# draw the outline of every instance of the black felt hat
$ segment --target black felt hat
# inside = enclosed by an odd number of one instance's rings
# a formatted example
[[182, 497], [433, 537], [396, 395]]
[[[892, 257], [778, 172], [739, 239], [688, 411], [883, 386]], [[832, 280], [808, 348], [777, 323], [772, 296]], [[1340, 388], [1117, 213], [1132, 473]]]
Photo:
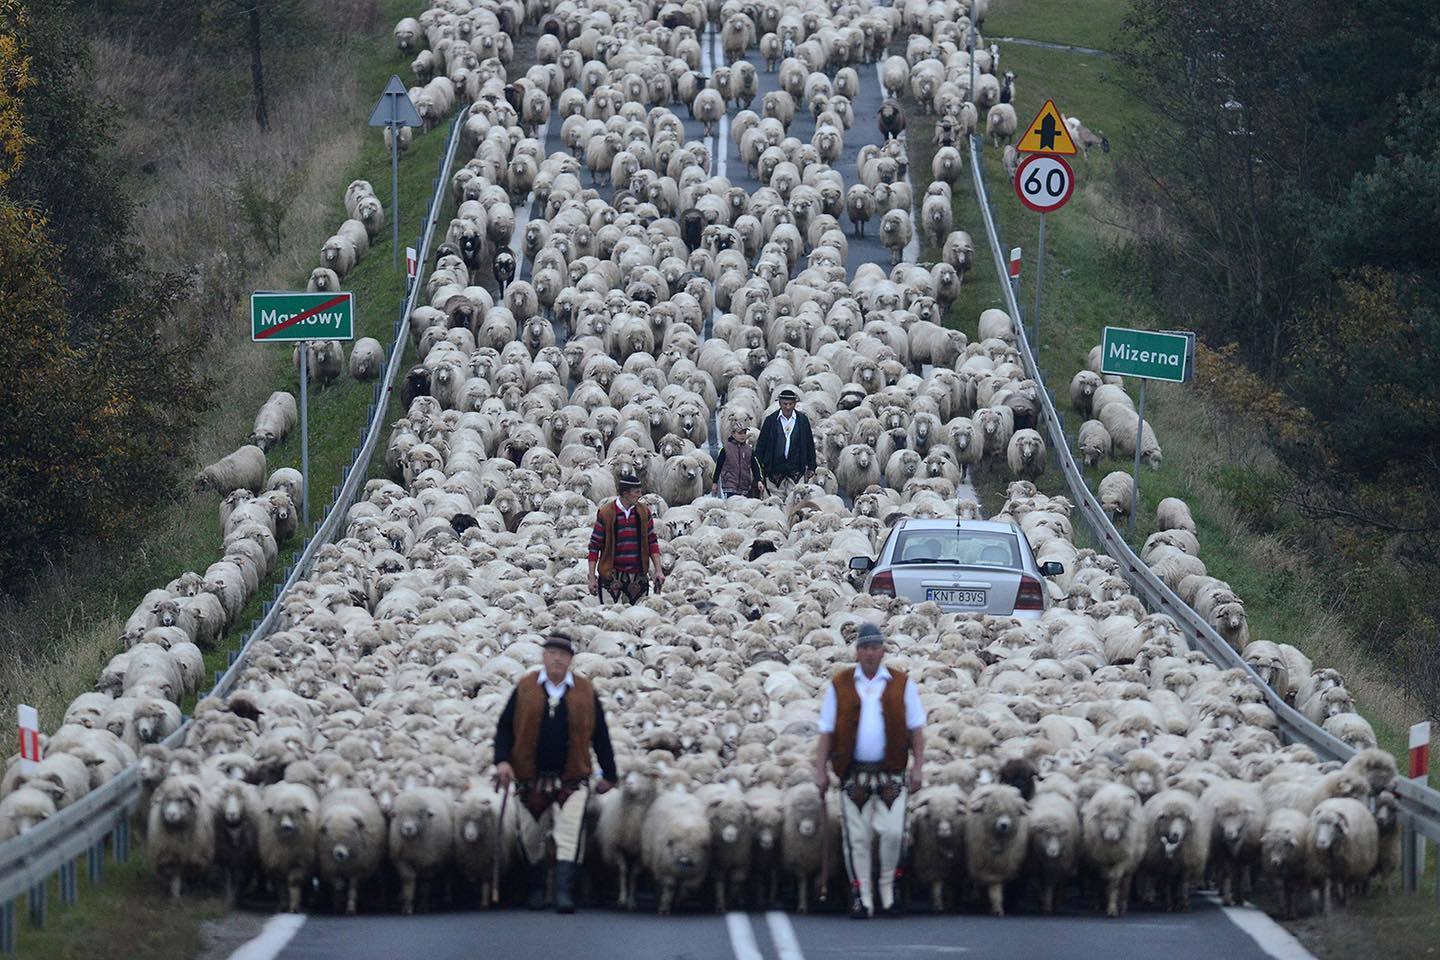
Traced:
[[619, 490], [635, 489], [643, 487], [642, 482], [634, 476], [629, 474], [624, 474], [619, 477], [617, 484]]
[[564, 634], [554, 633], [546, 636], [542, 644], [542, 648], [562, 650], [572, 656], [576, 653], [572, 640]]

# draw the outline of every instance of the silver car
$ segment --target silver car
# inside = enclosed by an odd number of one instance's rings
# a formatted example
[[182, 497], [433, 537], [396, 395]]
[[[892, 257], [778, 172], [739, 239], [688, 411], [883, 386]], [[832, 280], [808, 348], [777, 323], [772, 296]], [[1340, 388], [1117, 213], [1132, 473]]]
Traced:
[[849, 565], [852, 570], [867, 572], [863, 589], [870, 594], [901, 597], [916, 603], [934, 600], [945, 612], [969, 612], [1031, 619], [1040, 617], [1051, 604], [1045, 578], [1063, 573], [1063, 564], [1052, 562], [1039, 565], [1022, 530], [1012, 522], [944, 519], [905, 519], [896, 523], [876, 559], [865, 556], [851, 558]]

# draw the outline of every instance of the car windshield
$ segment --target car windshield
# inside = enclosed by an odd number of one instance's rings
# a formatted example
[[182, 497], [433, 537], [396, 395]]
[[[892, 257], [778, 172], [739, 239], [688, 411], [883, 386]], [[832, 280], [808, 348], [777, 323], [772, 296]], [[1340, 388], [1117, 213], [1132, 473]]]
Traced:
[[1019, 567], [1021, 563], [1016, 537], [1009, 533], [956, 529], [952, 530], [929, 530], [901, 531], [892, 555], [892, 564], [947, 563], [1004, 567]]

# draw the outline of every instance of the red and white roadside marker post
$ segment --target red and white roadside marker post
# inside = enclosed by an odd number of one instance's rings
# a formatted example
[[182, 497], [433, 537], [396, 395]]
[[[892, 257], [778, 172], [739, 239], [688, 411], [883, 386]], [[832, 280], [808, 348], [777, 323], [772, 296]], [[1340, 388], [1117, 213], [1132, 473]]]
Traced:
[[406, 273], [408, 282], [407, 286], [413, 284], [418, 275], [418, 256], [416, 248], [406, 246]]
[[32, 774], [39, 762], [43, 759], [41, 745], [37, 710], [32, 706], [22, 704], [17, 707], [20, 754], [18, 765], [20, 773], [24, 775]]
[[1022, 253], [1021, 248], [1017, 246], [1011, 249], [1009, 259], [1009, 281], [1012, 287], [1012, 291], [1018, 299], [1019, 286], [1022, 262]]
[[[1424, 786], [1428, 780], [1431, 725], [1428, 721], [1411, 725], [1409, 732], [1409, 780]], [[1413, 854], [1415, 868], [1412, 875], [1417, 880], [1423, 874], [1425, 867], [1426, 837], [1417, 831], [1408, 831], [1413, 840]], [[1437, 897], [1440, 897], [1440, 887], [1437, 887]], [[1439, 875], [1436, 883], [1440, 883]]]

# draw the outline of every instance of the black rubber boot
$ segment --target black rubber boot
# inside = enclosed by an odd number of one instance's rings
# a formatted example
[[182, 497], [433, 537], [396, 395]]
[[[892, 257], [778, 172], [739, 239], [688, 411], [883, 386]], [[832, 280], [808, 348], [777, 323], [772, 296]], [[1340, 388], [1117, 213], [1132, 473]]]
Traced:
[[577, 870], [577, 864], [569, 861], [557, 861], [555, 871], [555, 909], [558, 914], [571, 914], [575, 912], [574, 888]]
[[547, 870], [545, 865], [542, 861], [540, 864], [527, 864], [528, 890], [526, 905], [529, 910], [543, 910], [547, 905]]

